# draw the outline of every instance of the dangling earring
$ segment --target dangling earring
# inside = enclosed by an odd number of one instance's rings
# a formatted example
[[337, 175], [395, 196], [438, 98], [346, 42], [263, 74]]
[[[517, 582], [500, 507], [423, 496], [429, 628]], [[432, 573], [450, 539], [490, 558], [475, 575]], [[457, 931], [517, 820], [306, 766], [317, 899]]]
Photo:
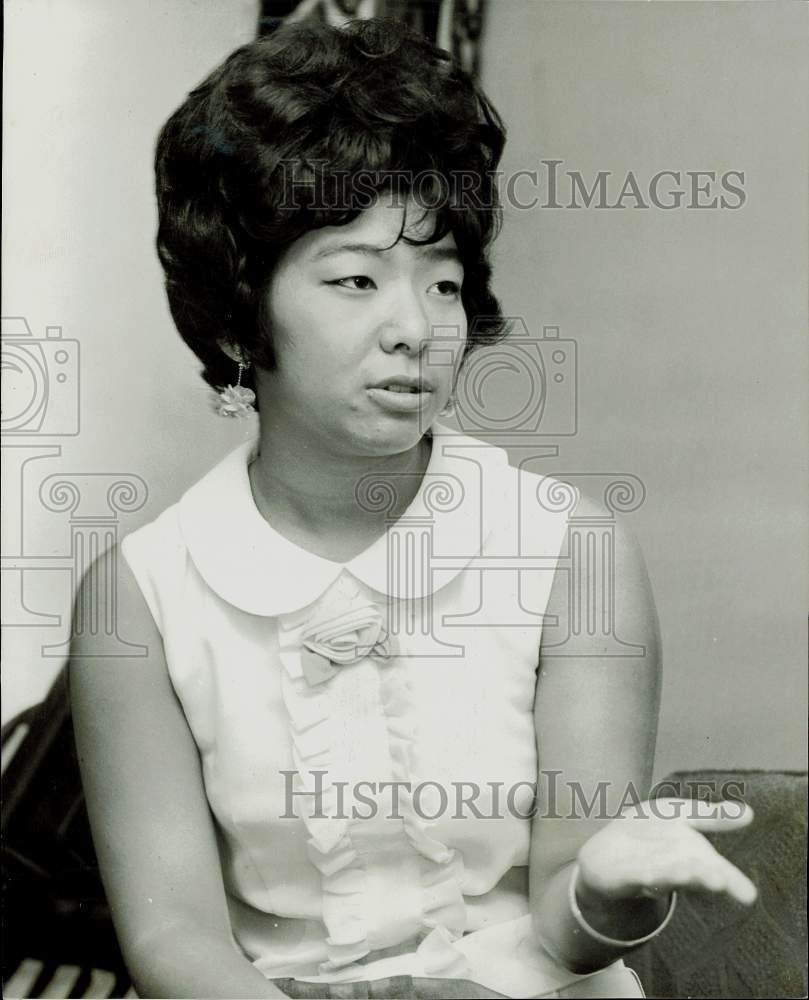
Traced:
[[242, 375], [250, 366], [250, 361], [238, 359], [238, 376], [236, 386], [229, 385], [221, 391], [215, 393], [215, 401], [214, 406], [218, 415], [228, 417], [247, 418], [256, 412], [254, 407], [255, 393], [250, 389], [241, 385]]

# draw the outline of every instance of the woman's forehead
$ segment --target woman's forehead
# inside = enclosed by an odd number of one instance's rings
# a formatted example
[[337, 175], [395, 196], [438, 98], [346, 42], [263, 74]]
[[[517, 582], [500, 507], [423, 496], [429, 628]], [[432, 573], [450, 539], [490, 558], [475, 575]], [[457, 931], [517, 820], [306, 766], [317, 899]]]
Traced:
[[[327, 226], [308, 233], [302, 239], [307, 257], [321, 259], [336, 251], [362, 248], [394, 248], [395, 244], [403, 250], [419, 251], [419, 247], [413, 247], [405, 240], [425, 241], [433, 234], [437, 221], [437, 212], [432, 209], [426, 209], [411, 199], [406, 203], [380, 198], [374, 205], [363, 211], [350, 223], [339, 226]], [[449, 231], [435, 246], [442, 248], [455, 248], [455, 239]]]

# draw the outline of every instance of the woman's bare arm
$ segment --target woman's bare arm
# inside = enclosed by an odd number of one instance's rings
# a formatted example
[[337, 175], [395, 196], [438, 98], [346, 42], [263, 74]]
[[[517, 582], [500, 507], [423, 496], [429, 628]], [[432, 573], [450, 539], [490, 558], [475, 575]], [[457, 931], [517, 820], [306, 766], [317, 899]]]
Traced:
[[[666, 808], [651, 807], [648, 799], [653, 769], [659, 699], [661, 658], [659, 625], [644, 560], [633, 534], [619, 521], [614, 533], [614, 575], [583, 566], [578, 584], [599, 626], [588, 635], [586, 614], [581, 617], [582, 632], [562, 650], [553, 646], [570, 634], [569, 572], [557, 570], [547, 611], [558, 618], [558, 626], [549, 625], [542, 637], [535, 710], [539, 762], [538, 811], [532, 830], [531, 867], [531, 905], [536, 931], [544, 945], [575, 972], [590, 972], [614, 960], [659, 927], [668, 909], [672, 890], [725, 893], [748, 905], [757, 897], [754, 884], [713, 848], [701, 831], [735, 830], [752, 821], [752, 810], [737, 802], [730, 810], [704, 803], [682, 810], [682, 800], [659, 800]], [[607, 646], [600, 625], [613, 607], [614, 634]], [[604, 596], [600, 589], [613, 583], [614, 591]], [[632, 645], [616, 651], [616, 639]], [[573, 866], [578, 865], [578, 878], [572, 885]], [[593, 512], [604, 518], [607, 512], [597, 507]]]
[[[122, 950], [140, 997], [214, 997], [259, 998], [284, 996], [233, 945], [213, 822], [206, 799], [197, 749], [168, 675], [161, 637], [125, 558], [118, 556], [117, 613], [121, 634], [147, 647], [147, 657], [96, 656], [92, 636], [73, 637], [69, 670], [72, 710], [80, 767], [99, 864]], [[92, 567], [82, 582], [76, 605], [83, 603], [83, 591], [95, 587]], [[91, 595], [104, 616], [104, 593]]]
[[[571, 573], [561, 566], [556, 572], [547, 609], [550, 618], [541, 642], [535, 713], [539, 765], [537, 813], [533, 823], [530, 868], [532, 907], [538, 931], [556, 934], [567, 908], [567, 891], [573, 863], [585, 842], [617, 815], [622, 806], [647, 798], [651, 784], [659, 702], [661, 655], [658, 620], [641, 551], [629, 530], [620, 522], [615, 526], [614, 594], [601, 593], [605, 581], [588, 579], [583, 565], [581, 587], [596, 614], [599, 627], [589, 636], [584, 618], [580, 635], [573, 636], [571, 626]], [[660, 907], [655, 900], [623, 901], [615, 936], [631, 940], [649, 931], [659, 921]], [[624, 648], [625, 656], [604, 655], [616, 651], [603, 646], [601, 623], [607, 600], [614, 605], [614, 637], [634, 646]], [[578, 949], [588, 947], [577, 939], [569, 942], [569, 954], [558, 957], [579, 969]], [[585, 503], [603, 515], [593, 502], [582, 497], [577, 514]], [[562, 650], [553, 646], [571, 636]]]

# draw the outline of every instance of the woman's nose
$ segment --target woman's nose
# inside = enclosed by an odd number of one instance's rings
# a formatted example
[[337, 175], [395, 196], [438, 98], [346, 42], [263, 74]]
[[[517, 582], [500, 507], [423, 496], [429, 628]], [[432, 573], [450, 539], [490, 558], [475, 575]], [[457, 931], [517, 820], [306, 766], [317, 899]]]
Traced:
[[380, 337], [381, 345], [386, 352], [393, 352], [399, 350], [409, 354], [417, 355], [423, 350], [429, 339], [431, 326], [429, 317], [422, 302], [416, 294], [411, 291], [398, 297], [392, 305], [392, 312], [382, 329]]

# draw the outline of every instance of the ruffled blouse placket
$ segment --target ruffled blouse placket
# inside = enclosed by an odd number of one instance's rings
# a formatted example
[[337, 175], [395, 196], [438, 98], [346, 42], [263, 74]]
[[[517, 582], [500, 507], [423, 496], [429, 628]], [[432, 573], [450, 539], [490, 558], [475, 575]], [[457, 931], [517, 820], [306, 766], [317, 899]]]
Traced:
[[[414, 720], [406, 657], [394, 648], [371, 648], [348, 663], [335, 663], [333, 674], [313, 684], [304, 669], [303, 657], [315, 649], [327, 654], [330, 642], [340, 649], [340, 619], [350, 634], [364, 608], [372, 618], [371, 608], [388, 599], [374, 594], [344, 571], [314, 604], [303, 611], [277, 616], [279, 652], [284, 669], [280, 685], [288, 717], [294, 768], [293, 788], [300, 817], [308, 830], [307, 855], [320, 873], [323, 892], [323, 918], [327, 931], [328, 961], [321, 965], [322, 974], [340, 970], [403, 936], [422, 941], [418, 949], [427, 975], [462, 975], [466, 959], [451, 945], [465, 930], [462, 858], [439, 840], [429, 822], [415, 810], [410, 790], [415, 785]], [[398, 820], [387, 817], [382, 823], [351, 817], [351, 808], [338, 793], [335, 775], [356, 778], [358, 766], [364, 779], [398, 782]], [[416, 881], [417, 903], [413, 902], [414, 885], [402, 883], [401, 894], [387, 893], [382, 907], [374, 898], [370, 885], [375, 865], [390, 865], [397, 854], [403, 861], [398, 870], [408, 883]], [[315, 620], [328, 621], [328, 641], [306, 643]], [[369, 719], [381, 719], [382, 726], [369, 725]], [[353, 670], [351, 677], [338, 675]]]

